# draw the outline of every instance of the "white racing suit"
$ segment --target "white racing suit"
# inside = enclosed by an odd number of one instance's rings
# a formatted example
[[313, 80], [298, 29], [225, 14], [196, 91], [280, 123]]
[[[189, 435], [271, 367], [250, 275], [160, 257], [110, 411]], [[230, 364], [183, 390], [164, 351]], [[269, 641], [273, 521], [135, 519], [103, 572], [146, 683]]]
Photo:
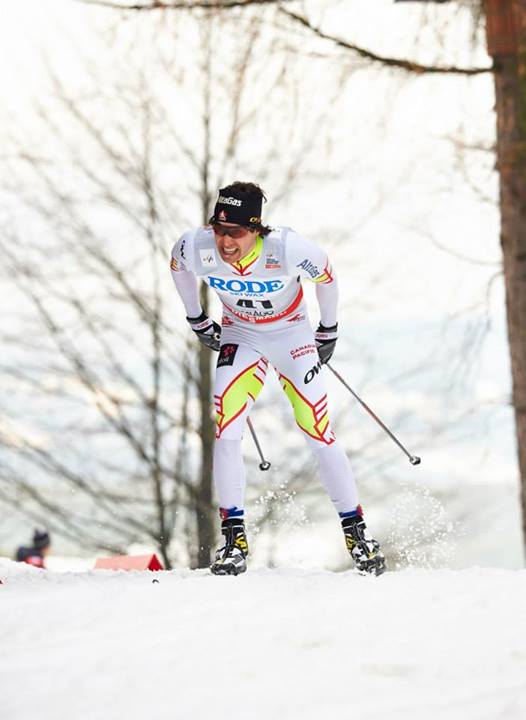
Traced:
[[343, 517], [358, 507], [356, 484], [347, 456], [336, 440], [329, 421], [326, 390], [313, 332], [308, 320], [301, 283], [305, 279], [315, 282], [322, 323], [327, 327], [336, 325], [337, 283], [325, 252], [288, 228], [277, 228], [264, 238], [258, 237], [254, 249], [236, 264], [228, 264], [222, 260], [216, 247], [212, 228], [202, 227], [184, 234], [173, 248], [171, 264], [172, 275], [189, 317], [198, 317], [201, 313], [196, 276], [201, 277], [218, 295], [223, 305], [221, 341], [214, 386], [214, 400], [216, 412], [216, 438], [214, 450], [214, 482], [223, 518], [244, 516], [245, 475], [241, 449], [241, 439], [247, 418], [265, 381], [269, 364], [273, 367], [293, 409], [296, 422], [313, 451], [318, 463], [321, 479], [338, 513]]

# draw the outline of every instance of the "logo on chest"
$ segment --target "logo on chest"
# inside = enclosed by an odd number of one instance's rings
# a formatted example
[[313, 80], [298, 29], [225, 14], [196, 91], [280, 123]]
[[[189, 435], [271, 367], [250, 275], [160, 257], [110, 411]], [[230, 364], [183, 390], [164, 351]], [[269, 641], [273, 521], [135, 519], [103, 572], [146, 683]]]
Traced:
[[277, 256], [271, 253], [268, 253], [265, 258], [265, 269], [281, 269], [281, 265], [280, 260]]
[[235, 296], [241, 295], [258, 296], [275, 293], [281, 290], [285, 287], [285, 283], [281, 280], [277, 279], [273, 280], [253, 280], [231, 279], [220, 278], [209, 275], [207, 279], [210, 287], [220, 292], [228, 293]]
[[208, 249], [204, 250], [199, 250], [200, 258], [201, 262], [204, 267], [214, 267], [217, 265], [216, 254], [214, 249]]

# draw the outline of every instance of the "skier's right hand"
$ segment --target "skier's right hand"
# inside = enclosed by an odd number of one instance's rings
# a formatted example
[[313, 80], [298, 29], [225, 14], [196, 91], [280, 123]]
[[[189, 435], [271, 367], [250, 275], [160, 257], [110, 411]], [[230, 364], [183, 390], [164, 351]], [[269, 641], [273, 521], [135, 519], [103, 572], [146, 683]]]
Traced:
[[326, 327], [320, 322], [315, 334], [315, 341], [321, 365], [327, 363], [331, 358], [334, 352], [336, 343], [338, 336], [338, 323], [330, 327]]
[[220, 347], [220, 343], [221, 327], [203, 312], [197, 318], [186, 318], [192, 329], [196, 334], [200, 342], [207, 347], [215, 351], [219, 351]]

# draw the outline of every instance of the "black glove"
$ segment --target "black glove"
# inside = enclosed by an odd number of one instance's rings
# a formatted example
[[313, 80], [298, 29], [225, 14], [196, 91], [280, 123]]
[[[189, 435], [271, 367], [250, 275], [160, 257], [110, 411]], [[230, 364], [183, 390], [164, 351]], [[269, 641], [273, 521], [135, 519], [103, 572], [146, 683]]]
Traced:
[[200, 342], [207, 347], [215, 351], [219, 351], [220, 347], [220, 343], [221, 327], [203, 312], [196, 318], [186, 318], [192, 329], [196, 334]]
[[321, 364], [327, 363], [331, 358], [334, 352], [337, 339], [337, 333], [338, 323], [330, 327], [326, 327], [320, 322], [315, 334], [315, 340]]

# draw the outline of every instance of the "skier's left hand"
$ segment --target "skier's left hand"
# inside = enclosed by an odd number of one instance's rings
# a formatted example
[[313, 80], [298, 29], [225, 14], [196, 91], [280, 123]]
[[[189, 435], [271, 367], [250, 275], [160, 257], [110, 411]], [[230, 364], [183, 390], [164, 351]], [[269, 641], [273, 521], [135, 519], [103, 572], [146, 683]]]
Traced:
[[315, 334], [315, 340], [321, 364], [327, 363], [331, 358], [334, 352], [338, 334], [337, 336], [338, 323], [330, 327], [326, 327], [320, 322]]
[[203, 312], [199, 317], [193, 318], [186, 317], [192, 329], [196, 334], [200, 342], [207, 347], [215, 351], [219, 351], [220, 345], [221, 327]]

